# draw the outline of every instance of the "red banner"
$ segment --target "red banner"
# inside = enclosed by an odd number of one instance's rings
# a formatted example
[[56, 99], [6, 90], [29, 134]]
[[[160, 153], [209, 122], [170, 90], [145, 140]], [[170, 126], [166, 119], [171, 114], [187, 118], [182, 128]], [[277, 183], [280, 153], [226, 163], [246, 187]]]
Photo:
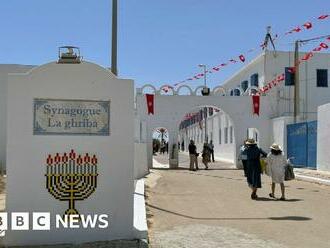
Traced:
[[151, 114], [154, 115], [154, 95], [152, 94], [146, 94], [147, 108], [147, 112], [149, 116]]
[[253, 114], [257, 114], [259, 117], [260, 109], [260, 96], [258, 95], [254, 95], [252, 96], [253, 106]]

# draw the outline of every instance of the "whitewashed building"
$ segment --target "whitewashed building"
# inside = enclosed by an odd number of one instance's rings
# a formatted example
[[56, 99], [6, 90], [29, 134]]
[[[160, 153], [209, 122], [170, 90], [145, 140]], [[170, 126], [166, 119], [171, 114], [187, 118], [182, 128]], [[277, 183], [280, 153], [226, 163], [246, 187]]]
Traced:
[[[235, 96], [246, 94], [250, 91], [254, 91], [253, 87], [261, 88], [270, 82], [279, 75], [285, 73], [285, 80], [267, 92], [270, 109], [267, 115], [270, 121], [270, 140], [279, 144], [283, 147], [285, 152], [287, 147], [286, 126], [288, 124], [293, 123], [294, 105], [294, 76], [290, 70], [294, 63], [294, 52], [277, 51], [275, 54], [273, 51], [266, 51], [258, 56], [232, 76], [221, 85], [224, 89], [224, 94]], [[330, 102], [330, 90], [328, 81], [330, 68], [330, 54], [326, 53], [317, 53], [309, 60], [301, 63], [299, 69], [299, 115], [297, 119], [298, 122], [317, 120], [317, 107]], [[234, 137], [235, 130], [230, 116], [221, 110], [210, 115], [208, 110], [207, 124], [208, 140], [213, 140], [215, 148], [215, 155], [217, 159], [233, 162], [233, 151], [235, 150]], [[180, 130], [179, 142], [184, 141], [186, 151], [190, 138], [195, 141], [199, 150], [201, 150], [204, 140], [205, 126], [203, 120], [202, 125], [198, 122]], [[246, 137], [256, 139], [258, 142], [260, 138], [258, 129], [246, 126]], [[232, 108], [242, 108], [242, 106], [237, 105], [233, 105]], [[269, 147], [261, 147], [267, 151]], [[306, 53], [301, 53], [301, 57]]]

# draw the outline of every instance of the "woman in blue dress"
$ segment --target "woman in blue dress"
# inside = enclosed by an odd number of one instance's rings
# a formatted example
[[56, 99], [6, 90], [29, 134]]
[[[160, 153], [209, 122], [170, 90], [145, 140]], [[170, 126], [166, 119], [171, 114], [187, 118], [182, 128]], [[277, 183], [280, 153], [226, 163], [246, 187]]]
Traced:
[[247, 160], [246, 162], [247, 182], [252, 191], [251, 195], [251, 199], [255, 200], [256, 199], [258, 198], [257, 193], [257, 189], [262, 187], [261, 186], [261, 172], [260, 157], [265, 157], [268, 155], [263, 150], [258, 147], [254, 139], [248, 139], [246, 142], [247, 147], [246, 150]]

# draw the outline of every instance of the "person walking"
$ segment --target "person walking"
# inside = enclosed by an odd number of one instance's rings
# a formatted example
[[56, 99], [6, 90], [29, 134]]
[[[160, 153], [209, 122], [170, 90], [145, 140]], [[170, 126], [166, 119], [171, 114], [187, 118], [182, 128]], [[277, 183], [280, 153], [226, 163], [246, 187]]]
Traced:
[[209, 146], [211, 158], [213, 163], [214, 161], [215, 163], [214, 154], [214, 145], [212, 140], [210, 140]]
[[[194, 171], [198, 170], [199, 169], [198, 166], [198, 161], [197, 156], [198, 158], [198, 153], [196, 151], [196, 145], [195, 145], [193, 140], [190, 140], [190, 143], [188, 147], [190, 160], [190, 166], [189, 170]], [[196, 169], [195, 167], [196, 165]]]
[[258, 147], [254, 139], [248, 139], [246, 142], [247, 147], [246, 150], [247, 159], [246, 163], [247, 171], [247, 182], [252, 191], [251, 195], [251, 199], [255, 200], [258, 198], [257, 193], [257, 189], [262, 187], [261, 186], [261, 172], [260, 157], [266, 157], [267, 155], [263, 150]]
[[163, 154], [165, 153], [165, 141], [166, 140], [162, 139], [160, 145], [160, 153]]
[[287, 163], [287, 161], [285, 157], [282, 153], [282, 149], [279, 145], [274, 143], [270, 148], [271, 150], [266, 159], [267, 165], [266, 170], [266, 174], [270, 176], [272, 180], [271, 191], [272, 192], [268, 195], [272, 198], [275, 198], [275, 187], [276, 183], [280, 184], [281, 190], [281, 195], [282, 193], [280, 200], [285, 200], [285, 187], [284, 183], [285, 173], [285, 167]]
[[242, 162], [244, 172], [244, 176], [247, 177], [247, 159], [246, 148], [247, 150], [246, 139], [241, 147], [240, 146], [239, 160], [243, 161]]
[[208, 168], [208, 164], [210, 161], [211, 152], [208, 144], [206, 143], [204, 143], [202, 153], [202, 161], [205, 166], [205, 170], [209, 169]]

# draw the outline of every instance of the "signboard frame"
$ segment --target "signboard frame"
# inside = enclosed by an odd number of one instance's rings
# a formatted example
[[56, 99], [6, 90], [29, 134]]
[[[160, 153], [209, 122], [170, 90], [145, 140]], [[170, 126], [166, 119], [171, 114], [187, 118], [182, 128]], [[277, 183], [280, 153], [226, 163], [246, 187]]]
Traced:
[[[110, 136], [110, 112], [111, 100], [97, 100], [75, 99], [64, 99], [42, 98], [34, 98], [33, 101], [33, 135], [50, 135], [77, 136]], [[94, 103], [99, 104], [107, 113], [107, 120], [105, 126], [101, 129], [96, 132], [81, 132], [76, 131], [68, 132], [55, 132], [49, 131], [41, 127], [38, 121], [37, 116], [37, 111], [39, 107], [48, 102], [53, 102], [69, 102]]]

